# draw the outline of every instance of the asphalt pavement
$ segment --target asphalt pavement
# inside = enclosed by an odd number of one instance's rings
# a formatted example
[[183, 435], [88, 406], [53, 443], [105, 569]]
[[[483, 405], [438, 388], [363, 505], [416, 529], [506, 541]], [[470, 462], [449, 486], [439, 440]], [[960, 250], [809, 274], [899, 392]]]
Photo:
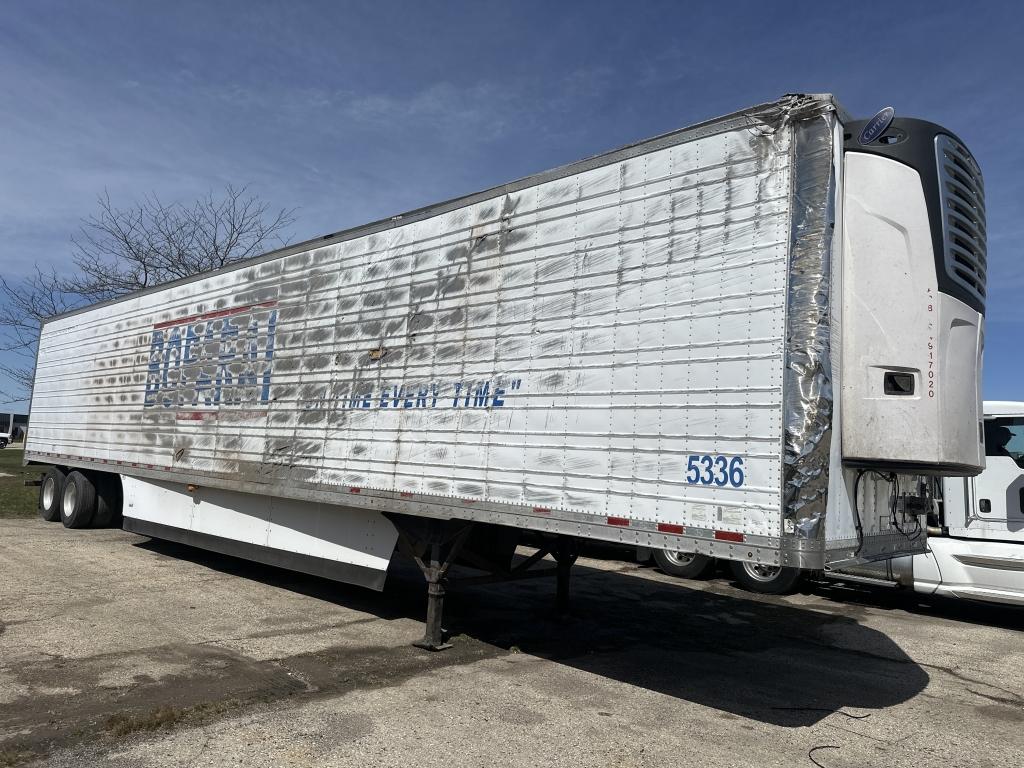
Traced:
[[112, 530], [72, 531], [36, 520], [0, 520], [0, 766], [31, 764], [54, 766], [444, 766], [752, 766], [1008, 767], [1024, 764], [1024, 613], [1011, 609], [923, 599], [891, 590], [818, 583], [793, 596], [761, 598], [739, 590], [724, 578], [703, 582], [679, 582], [606, 550], [594, 550], [574, 568], [572, 614], [560, 618], [554, 611], [554, 582], [546, 579], [453, 589], [445, 614], [454, 647], [435, 654], [411, 646], [421, 636], [426, 592], [417, 570], [405, 564], [395, 567], [382, 594]]

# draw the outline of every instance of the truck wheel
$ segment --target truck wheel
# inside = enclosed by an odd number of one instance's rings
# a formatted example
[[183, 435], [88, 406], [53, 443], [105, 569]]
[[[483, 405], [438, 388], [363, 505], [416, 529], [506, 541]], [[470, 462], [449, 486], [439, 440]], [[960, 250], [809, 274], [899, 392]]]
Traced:
[[697, 579], [709, 576], [714, 566], [714, 558], [704, 555], [673, 550], [660, 550], [653, 550], [652, 558], [659, 570], [668, 575], [681, 578]]
[[765, 594], [786, 594], [795, 588], [801, 577], [801, 570], [796, 568], [769, 565], [746, 561], [731, 561], [730, 566], [737, 582], [747, 590]]
[[96, 510], [92, 520], [92, 526], [97, 528], [119, 526], [121, 518], [122, 494], [120, 476], [108, 473], [95, 473], [90, 476], [95, 486], [97, 499]]
[[41, 482], [39, 492], [39, 513], [43, 520], [50, 522], [56, 522], [61, 519], [60, 503], [63, 487], [67, 474], [57, 466], [50, 466], [47, 470]]
[[78, 471], [72, 471], [68, 475], [64, 483], [60, 498], [61, 519], [66, 528], [87, 528], [91, 522], [96, 511], [97, 504], [95, 487], [92, 481], [84, 474]]
[[0, 438], [0, 449], [2, 449], [6, 448], [8, 444], [8, 440], [5, 438]]

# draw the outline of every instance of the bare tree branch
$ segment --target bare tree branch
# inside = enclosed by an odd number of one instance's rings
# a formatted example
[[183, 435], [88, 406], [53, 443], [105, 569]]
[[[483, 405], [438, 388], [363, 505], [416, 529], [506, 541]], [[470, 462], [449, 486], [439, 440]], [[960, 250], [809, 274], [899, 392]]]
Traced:
[[212, 192], [190, 204], [163, 203], [155, 193], [127, 209], [116, 208], [106, 191], [97, 198], [98, 212], [82, 220], [77, 234], [72, 237], [72, 267], [66, 271], [36, 269], [34, 274], [15, 284], [0, 278], [0, 351], [13, 352], [21, 363], [0, 365], [0, 372], [11, 380], [16, 392], [0, 392], [0, 399], [21, 400], [30, 393], [34, 374], [35, 352], [42, 320], [82, 305], [116, 298], [138, 290], [218, 268], [288, 243], [283, 234], [295, 221], [294, 210], [283, 209], [275, 211], [245, 188], [228, 185], [218, 197]]

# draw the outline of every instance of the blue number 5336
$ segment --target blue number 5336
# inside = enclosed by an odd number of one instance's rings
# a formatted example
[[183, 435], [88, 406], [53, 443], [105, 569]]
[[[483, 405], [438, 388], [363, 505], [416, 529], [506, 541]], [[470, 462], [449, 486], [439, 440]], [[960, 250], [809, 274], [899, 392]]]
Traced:
[[687, 459], [687, 469], [686, 482], [690, 484], [725, 487], [726, 486], [739, 487], [745, 483], [744, 462], [742, 457], [731, 457], [720, 455], [689, 455]]

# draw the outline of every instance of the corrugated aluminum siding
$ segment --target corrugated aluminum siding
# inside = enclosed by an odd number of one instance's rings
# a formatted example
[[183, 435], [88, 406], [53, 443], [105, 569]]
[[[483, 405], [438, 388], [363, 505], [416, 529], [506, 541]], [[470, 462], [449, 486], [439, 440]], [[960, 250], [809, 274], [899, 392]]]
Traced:
[[[654, 150], [370, 234], [151, 292], [47, 323], [41, 337], [28, 455], [60, 455], [149, 467], [171, 478], [302, 498], [309, 490], [380, 489], [462, 502], [482, 499], [557, 516], [559, 510], [779, 536], [781, 475], [783, 355], [790, 214], [790, 128], [770, 132], [751, 118], [749, 126]], [[687, 457], [692, 454], [744, 457], [745, 483], [738, 488], [686, 484]]]

